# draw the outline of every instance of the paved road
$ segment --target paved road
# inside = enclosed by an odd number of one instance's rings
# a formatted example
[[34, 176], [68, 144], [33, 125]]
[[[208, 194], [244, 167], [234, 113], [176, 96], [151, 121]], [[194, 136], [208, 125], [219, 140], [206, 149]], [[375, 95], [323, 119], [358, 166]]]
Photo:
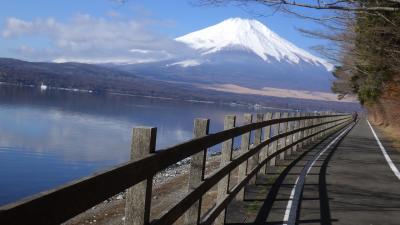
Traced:
[[[381, 150], [366, 120], [362, 118], [354, 127], [350, 126], [321, 142], [314, 148], [301, 151], [294, 154], [284, 160], [279, 160], [277, 166], [269, 168], [268, 175], [259, 177], [257, 185], [249, 186], [246, 192], [246, 202], [233, 202], [228, 209], [227, 224], [339, 224], [348, 225], [355, 224], [359, 225], [368, 224], [380, 225], [387, 224], [400, 224], [400, 179], [390, 167]], [[392, 149], [389, 142], [383, 140], [381, 134], [376, 132], [393, 163], [393, 169], [400, 168], [400, 153]]]
[[[400, 224], [400, 180], [390, 168], [388, 163], [385, 159], [366, 121], [362, 120], [342, 142], [332, 157], [328, 171], [331, 175], [327, 177], [328, 189], [328, 195], [331, 199], [329, 202], [333, 224], [370, 224], [376, 225], [387, 224]], [[382, 135], [377, 134], [392, 160], [397, 168], [400, 168], [400, 154], [391, 149], [389, 143], [382, 139]]]

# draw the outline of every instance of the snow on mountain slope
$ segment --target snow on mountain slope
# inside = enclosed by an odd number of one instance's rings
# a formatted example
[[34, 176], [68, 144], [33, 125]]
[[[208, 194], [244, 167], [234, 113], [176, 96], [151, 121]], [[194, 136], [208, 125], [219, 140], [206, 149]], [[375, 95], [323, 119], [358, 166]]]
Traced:
[[201, 64], [202, 63], [198, 61], [193, 59], [188, 59], [190, 60], [185, 60], [174, 63], [169, 64], [165, 65], [168, 67], [171, 66], [178, 65], [182, 67], [186, 67], [197, 66]]
[[185, 43], [191, 47], [198, 50], [204, 55], [218, 52], [225, 49], [234, 48], [241, 48], [253, 52], [265, 61], [269, 62], [269, 56], [279, 61], [286, 61], [290, 63], [299, 64], [301, 60], [314, 65], [322, 65], [329, 71], [333, 71], [333, 65], [322, 59], [313, 55], [282, 38], [257, 20], [253, 20], [237, 18], [232, 18], [223, 21], [217, 24], [198, 31], [193, 32], [175, 39], [177, 41]]

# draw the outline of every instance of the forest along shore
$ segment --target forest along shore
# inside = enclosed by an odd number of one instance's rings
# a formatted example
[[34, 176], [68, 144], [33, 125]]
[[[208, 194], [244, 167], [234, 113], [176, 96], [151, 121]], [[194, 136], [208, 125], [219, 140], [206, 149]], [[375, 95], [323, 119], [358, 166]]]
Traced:
[[[155, 176], [153, 180], [153, 186], [151, 212], [151, 218], [157, 218], [158, 216], [163, 214], [182, 198], [187, 192], [187, 188], [188, 176], [190, 168], [190, 158], [187, 158], [169, 167]], [[124, 225], [125, 196], [125, 192], [123, 192], [109, 199], [66, 222], [62, 225], [100, 224], [99, 225]], [[206, 167], [206, 174], [218, 168], [219, 168], [220, 158], [220, 153], [216, 154], [211, 154], [207, 156]], [[205, 209], [209, 208], [213, 204], [216, 197], [216, 186], [203, 197], [203, 208]], [[181, 224], [180, 218], [177, 224]]]

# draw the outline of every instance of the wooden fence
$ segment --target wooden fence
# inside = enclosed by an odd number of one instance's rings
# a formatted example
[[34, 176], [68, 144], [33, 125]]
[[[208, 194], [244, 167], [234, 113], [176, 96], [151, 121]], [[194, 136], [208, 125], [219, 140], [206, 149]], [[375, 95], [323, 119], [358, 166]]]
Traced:
[[[133, 129], [131, 161], [113, 168], [73, 182], [56, 189], [44, 192], [30, 198], [4, 206], [0, 208], [0, 224], [10, 225], [49, 224], [59, 224], [126, 190], [125, 225], [157, 224], [171, 224], [183, 216], [185, 224], [223, 224], [225, 219], [225, 209], [233, 199], [243, 200], [245, 184], [253, 183], [258, 173], [265, 173], [267, 163], [273, 166], [277, 157], [281, 159], [295, 151], [351, 123], [352, 119], [350, 114], [312, 113], [267, 113], [265, 114], [256, 114], [254, 121], [251, 114], [244, 114], [244, 125], [236, 127], [236, 116], [225, 116], [224, 131], [209, 135], [209, 127], [210, 121], [206, 119], [196, 119], [194, 123], [194, 139], [166, 149], [155, 151], [156, 135], [156, 128], [137, 127]], [[152, 188], [153, 178], [158, 172], [188, 157], [191, 157], [188, 188], [187, 194], [175, 205], [157, 219], [150, 220], [150, 209], [152, 197]], [[205, 177], [206, 149], [221, 143], [222, 147], [220, 167], [209, 175]], [[218, 185], [217, 198], [215, 206], [201, 217], [201, 204], [203, 195], [215, 185]], [[238, 157], [232, 157], [233, 145], [233, 139], [241, 136], [240, 150]], [[230, 188], [230, 173], [238, 167], [238, 182]], [[254, 132], [254, 140], [251, 144], [251, 133]]]

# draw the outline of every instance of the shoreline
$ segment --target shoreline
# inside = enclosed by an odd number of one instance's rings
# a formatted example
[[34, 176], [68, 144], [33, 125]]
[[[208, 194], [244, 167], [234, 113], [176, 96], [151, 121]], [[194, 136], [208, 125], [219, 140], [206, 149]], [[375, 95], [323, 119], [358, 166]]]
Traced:
[[[181, 101], [189, 103], [193, 103], [221, 105], [227, 106], [235, 108], [240, 107], [250, 108], [256, 110], [261, 110], [265, 109], [277, 111], [300, 111], [297, 109], [278, 107], [273, 107], [269, 106], [261, 105], [257, 103], [251, 104], [246, 104], [234, 102], [218, 102], [205, 100], [191, 99], [180, 99], [169, 97], [155, 96], [135, 94], [115, 92], [109, 91], [105, 91], [104, 94], [112, 96], [119, 96], [136, 97], [141, 98], [162, 100], [169, 101], [177, 101], [175, 102]], [[41, 89], [41, 85], [30, 85], [4, 82], [0, 82], [0, 85], [16, 87], [35, 88], [42, 92], [51, 91], [63, 91], [73, 93], [77, 93], [97, 95], [98, 93], [93, 90], [82, 89], [74, 88], [56, 87], [44, 85], [46, 88]]]

